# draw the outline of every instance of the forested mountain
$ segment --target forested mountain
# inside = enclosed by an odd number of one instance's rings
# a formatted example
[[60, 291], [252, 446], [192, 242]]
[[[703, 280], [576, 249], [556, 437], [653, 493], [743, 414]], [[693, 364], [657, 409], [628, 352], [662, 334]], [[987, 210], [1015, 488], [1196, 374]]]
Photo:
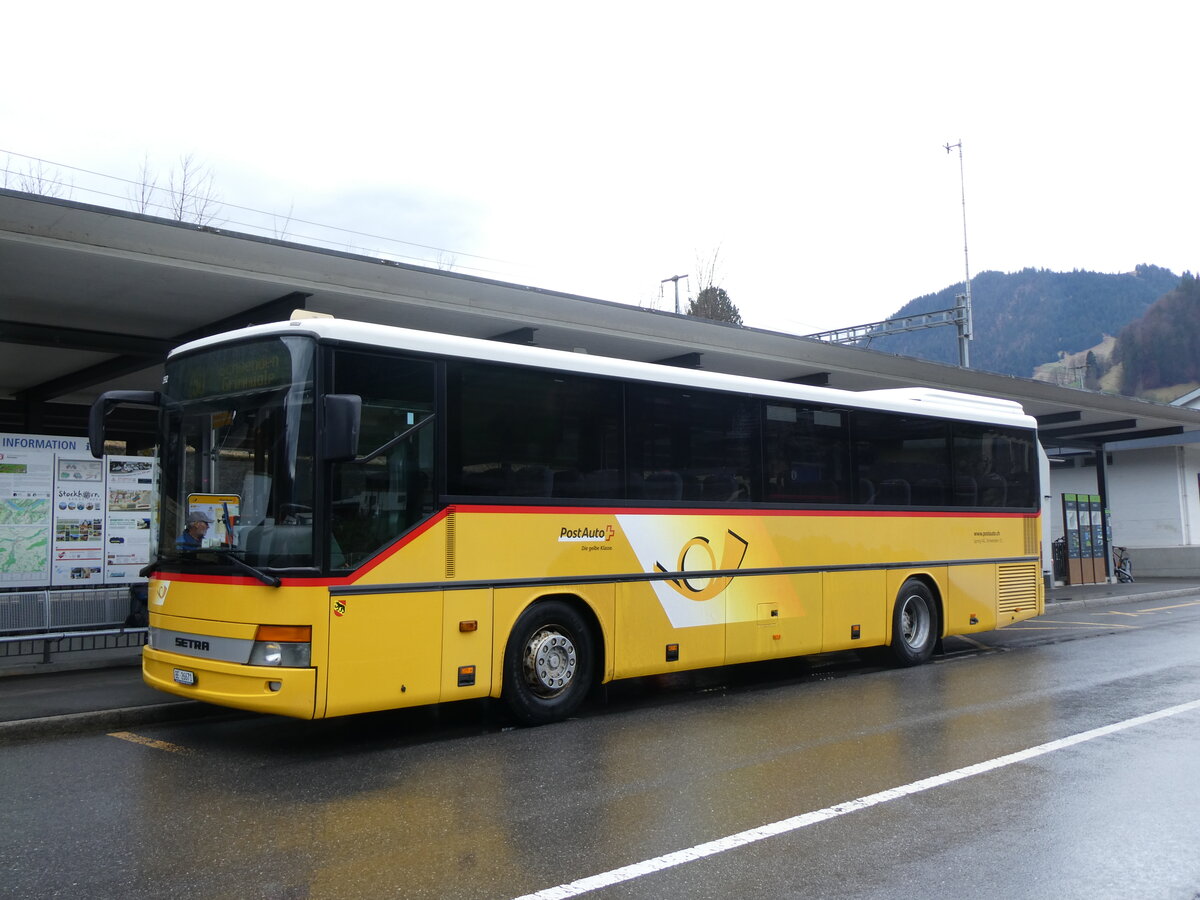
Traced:
[[1130, 323], [1118, 333], [1113, 353], [1113, 363], [1121, 366], [1120, 389], [1123, 394], [1141, 395], [1156, 388], [1200, 382], [1200, 283], [1189, 273], [1185, 273], [1177, 286], [1154, 303], [1141, 318]]
[[[1100, 344], [1105, 334], [1116, 335], [1127, 325], [1143, 316], [1158, 299], [1180, 286], [1180, 276], [1158, 266], [1140, 265], [1132, 273], [1106, 274], [1083, 271], [1064, 273], [1029, 268], [1016, 273], [981, 272], [972, 279], [974, 338], [969, 348], [972, 368], [1029, 378], [1038, 365], [1058, 359], [1060, 352], [1074, 353]], [[871, 349], [953, 364], [958, 363], [957, 330], [951, 326], [871, 339]], [[902, 307], [894, 316], [905, 316], [954, 307], [962, 283], [916, 299]]]

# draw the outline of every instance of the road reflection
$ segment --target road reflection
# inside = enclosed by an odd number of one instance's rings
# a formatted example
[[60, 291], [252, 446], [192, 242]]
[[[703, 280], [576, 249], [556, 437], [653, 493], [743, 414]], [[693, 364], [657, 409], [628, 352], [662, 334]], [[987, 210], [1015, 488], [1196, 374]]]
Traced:
[[145, 751], [131, 755], [130, 783], [138, 801], [129, 809], [131, 871], [145, 883], [178, 883], [180, 860], [191, 861], [189, 883], [197, 896], [240, 896], [248, 883], [263, 897], [335, 897], [390, 894], [407, 897], [497, 896], [497, 887], [559, 884], [565, 871], [586, 875], [946, 771], [1023, 747], [1052, 729], [1061, 702], [1045, 692], [1038, 660], [997, 654], [970, 665], [945, 663], [820, 681], [810, 668], [770, 671], [776, 678], [723, 686], [642, 683], [640, 704], [593, 705], [579, 720], [536, 729], [510, 729], [478, 709], [390, 714], [317, 724], [256, 719], [192, 728], [193, 755]]

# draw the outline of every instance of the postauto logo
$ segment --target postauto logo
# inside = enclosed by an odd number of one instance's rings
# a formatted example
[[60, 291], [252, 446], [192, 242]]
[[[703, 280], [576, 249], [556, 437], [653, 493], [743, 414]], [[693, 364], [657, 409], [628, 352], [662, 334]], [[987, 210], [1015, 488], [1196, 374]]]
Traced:
[[615, 530], [611, 523], [592, 527], [587, 526], [575, 527], [561, 526], [558, 542], [609, 542], [614, 538]]

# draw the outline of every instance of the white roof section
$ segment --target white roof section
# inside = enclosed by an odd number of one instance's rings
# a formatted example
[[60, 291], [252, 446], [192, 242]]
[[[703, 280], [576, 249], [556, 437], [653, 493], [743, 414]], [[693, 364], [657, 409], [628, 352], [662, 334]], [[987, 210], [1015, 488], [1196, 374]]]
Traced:
[[300, 316], [285, 322], [250, 327], [188, 343], [172, 352], [170, 358], [204, 350], [223, 343], [276, 335], [306, 334], [327, 341], [424, 354], [532, 367], [572, 373], [768, 397], [833, 406], [845, 406], [1032, 428], [1038, 424], [1014, 401], [980, 397], [954, 392], [918, 388], [855, 392], [721, 373], [700, 371], [573, 352], [518, 345], [333, 318]]

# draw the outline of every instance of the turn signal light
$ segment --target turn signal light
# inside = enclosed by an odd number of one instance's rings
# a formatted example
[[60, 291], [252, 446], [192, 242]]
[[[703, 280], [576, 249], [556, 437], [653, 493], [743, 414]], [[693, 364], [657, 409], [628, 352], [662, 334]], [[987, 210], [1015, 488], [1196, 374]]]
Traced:
[[311, 626], [259, 625], [255, 639], [259, 641], [290, 642], [311, 642]]

